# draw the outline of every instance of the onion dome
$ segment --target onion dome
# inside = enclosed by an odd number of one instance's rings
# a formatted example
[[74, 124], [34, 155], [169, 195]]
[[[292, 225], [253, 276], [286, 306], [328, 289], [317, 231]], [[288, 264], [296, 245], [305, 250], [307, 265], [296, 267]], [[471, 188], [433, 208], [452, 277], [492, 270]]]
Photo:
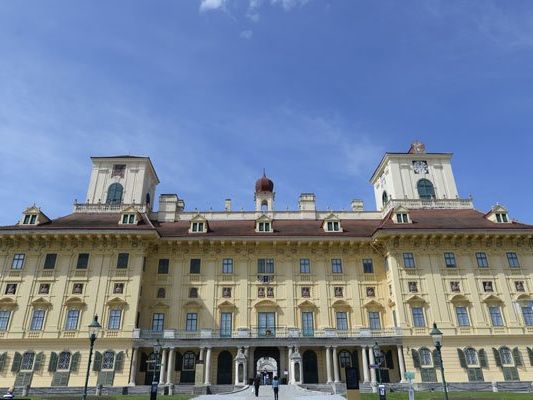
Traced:
[[263, 192], [273, 192], [274, 187], [274, 183], [268, 178], [266, 176], [265, 172], [263, 172], [263, 176], [259, 179], [256, 181], [255, 188], [256, 193]]

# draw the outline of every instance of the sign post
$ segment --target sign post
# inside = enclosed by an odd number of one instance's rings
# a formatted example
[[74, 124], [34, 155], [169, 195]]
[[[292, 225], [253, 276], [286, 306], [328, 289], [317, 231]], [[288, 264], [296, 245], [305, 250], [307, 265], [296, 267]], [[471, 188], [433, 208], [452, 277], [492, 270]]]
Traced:
[[359, 379], [357, 369], [353, 367], [345, 367], [346, 376], [347, 398], [349, 400], [360, 400]]
[[413, 384], [412, 382], [415, 376], [415, 373], [413, 372], [406, 371], [405, 373], [405, 377], [408, 379], [409, 383], [408, 396], [408, 400], [414, 400], [415, 396], [414, 395], [414, 389]]

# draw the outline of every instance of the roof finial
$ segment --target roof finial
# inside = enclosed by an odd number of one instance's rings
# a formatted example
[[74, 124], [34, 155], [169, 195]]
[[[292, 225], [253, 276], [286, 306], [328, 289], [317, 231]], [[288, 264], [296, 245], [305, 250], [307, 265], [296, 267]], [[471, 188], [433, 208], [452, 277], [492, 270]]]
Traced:
[[264, 167], [263, 170], [263, 177], [266, 177], [266, 172]]

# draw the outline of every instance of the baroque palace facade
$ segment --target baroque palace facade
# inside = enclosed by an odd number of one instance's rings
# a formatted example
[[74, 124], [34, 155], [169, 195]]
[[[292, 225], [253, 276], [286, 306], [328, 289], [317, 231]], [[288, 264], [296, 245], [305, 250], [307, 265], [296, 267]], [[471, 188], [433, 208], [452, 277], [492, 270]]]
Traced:
[[185, 202], [174, 194], [160, 194], [158, 212], [151, 207], [159, 181], [149, 157], [94, 157], [86, 202], [74, 204], [73, 214], [51, 220], [36, 206], [26, 209], [16, 225], [0, 227], [0, 387], [30, 385], [34, 387], [83, 386], [88, 360], [88, 325], [97, 314], [103, 327], [97, 339], [89, 383], [118, 386], [151, 384], [154, 373], [151, 360], [156, 340], [163, 346], [160, 384], [243, 384], [260, 371], [278, 375], [292, 383], [343, 383], [345, 366], [356, 367], [361, 383], [376, 383], [372, 345], [377, 342], [385, 356], [380, 371], [385, 382], [406, 382], [405, 371], [415, 372], [415, 382], [439, 382], [430, 331], [434, 321], [444, 333], [443, 356], [448, 382], [533, 381], [533, 226], [517, 222], [503, 206], [497, 205], [486, 213], [475, 210], [471, 199], [459, 198], [449, 153], [427, 153], [422, 143], [415, 142], [407, 153], [386, 153], [372, 176], [377, 211], [365, 211], [361, 201], [353, 200], [349, 211], [317, 211], [314, 193], [301, 193], [296, 211], [277, 211], [274, 207], [274, 183], [264, 175], [255, 184], [254, 211], [234, 211], [227, 199], [223, 211], [185, 211]]

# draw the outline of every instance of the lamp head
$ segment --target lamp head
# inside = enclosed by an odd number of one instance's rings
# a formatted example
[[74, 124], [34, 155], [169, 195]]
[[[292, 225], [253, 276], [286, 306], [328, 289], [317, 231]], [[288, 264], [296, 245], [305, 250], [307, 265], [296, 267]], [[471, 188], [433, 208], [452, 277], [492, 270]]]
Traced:
[[443, 344], [442, 343], [443, 334], [438, 328], [436, 323], [433, 323], [433, 328], [430, 333], [431, 336], [434, 344], [435, 346], [439, 346]]
[[159, 340], [160, 339], [157, 339], [156, 344], [154, 346], [154, 350], [156, 353], [160, 353], [162, 348], [162, 346]]
[[92, 338], [96, 338], [100, 329], [101, 329], [101, 326], [98, 321], [98, 317], [99, 316], [95, 315], [92, 322], [90, 323], [88, 327], [89, 329], [89, 337]]
[[374, 352], [374, 357], [378, 358], [381, 354], [380, 348], [377, 342], [374, 342], [376, 343], [372, 346], [373, 354]]

